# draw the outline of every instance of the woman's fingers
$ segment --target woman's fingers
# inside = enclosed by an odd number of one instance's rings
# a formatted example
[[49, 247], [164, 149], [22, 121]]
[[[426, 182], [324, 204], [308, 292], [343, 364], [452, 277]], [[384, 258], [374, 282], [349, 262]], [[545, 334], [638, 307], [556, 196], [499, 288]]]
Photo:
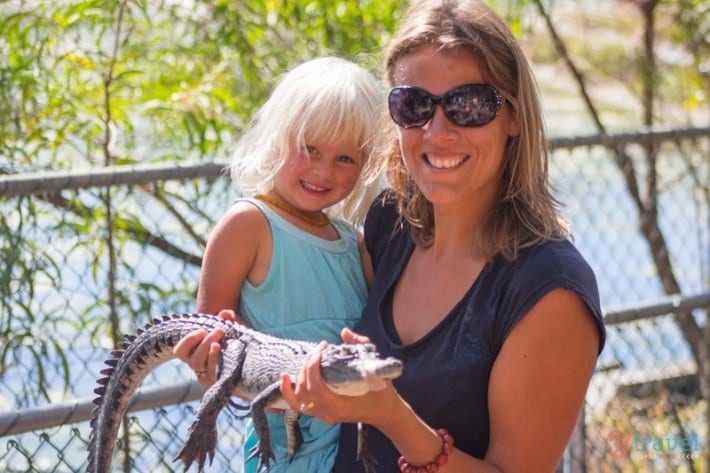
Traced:
[[284, 399], [293, 411], [298, 411], [300, 406], [300, 402], [297, 398], [294, 389], [293, 383], [291, 379], [289, 374], [285, 372], [281, 374], [281, 379], [280, 390]]
[[[303, 366], [295, 380], [291, 379], [285, 372], [281, 376], [280, 390], [289, 407], [295, 411], [315, 416], [327, 423], [344, 422], [363, 422], [370, 423], [388, 416], [397, 396], [396, 392], [389, 381], [385, 383], [387, 388], [375, 393], [371, 392], [360, 396], [347, 396], [336, 394], [327, 387], [321, 376], [320, 368], [322, 355], [327, 343], [323, 342], [312, 352], [305, 357]], [[353, 333], [354, 337], [349, 339], [360, 341], [367, 338]], [[386, 407], [380, 408], [380, 403]]]
[[288, 373], [282, 373], [281, 378], [280, 390], [285, 400], [293, 410], [300, 411], [300, 405], [307, 405], [311, 402], [309, 398], [317, 395], [313, 388], [318, 386], [318, 381], [320, 378], [320, 355], [323, 349], [327, 346], [327, 342], [321, 342], [313, 351], [304, 357], [303, 365], [298, 375], [296, 380], [292, 380]]
[[294, 411], [318, 417], [325, 422], [332, 423], [338, 421], [343, 400], [326, 386], [322, 379], [320, 370], [322, 353], [327, 346], [327, 342], [321, 342], [316, 349], [304, 358], [304, 364], [295, 381], [290, 378], [288, 374], [282, 374], [280, 390], [285, 400]]
[[350, 329], [346, 327], [341, 332], [341, 337], [344, 343], [353, 344], [360, 344], [371, 343], [369, 337], [355, 333]]
[[[320, 342], [314, 351], [313, 351], [305, 358], [303, 370], [301, 371], [305, 372], [305, 381], [306, 393], [316, 390], [323, 385], [322, 379], [320, 374], [321, 358], [323, 351], [327, 346], [327, 342]], [[306, 399], [306, 403], [311, 402]]]

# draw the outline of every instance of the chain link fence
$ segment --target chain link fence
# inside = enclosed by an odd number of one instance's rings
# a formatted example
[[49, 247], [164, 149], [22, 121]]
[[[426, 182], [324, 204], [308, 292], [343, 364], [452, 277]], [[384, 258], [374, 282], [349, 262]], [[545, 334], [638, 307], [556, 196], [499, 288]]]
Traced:
[[[222, 163], [108, 168], [81, 173], [0, 175], [0, 472], [73, 472], [85, 470], [89, 430], [86, 420], [98, 372], [122, 333], [132, 332], [161, 313], [190, 311], [193, 307], [202, 250], [212, 226], [238, 194], [221, 172]], [[707, 317], [710, 281], [710, 128], [624, 135], [555, 139], [550, 173], [579, 248], [595, 269], [608, 322], [608, 340], [589, 390], [583, 414], [560, 471], [618, 472], [655, 471], [708, 472], [708, 346], [710, 339]], [[192, 375], [178, 362], [160, 366], [142, 385], [148, 391], [172, 386], [169, 397], [146, 406], [135, 405], [114, 455], [113, 471], [158, 472], [182, 471], [182, 465], [171, 461], [184, 441], [196, 407], [197, 393], [184, 394]], [[225, 412], [220, 416], [218, 452], [210, 471], [240, 471], [243, 421]], [[654, 303], [673, 293], [682, 295], [666, 304]], [[657, 171], [655, 181], [649, 179], [649, 161]], [[629, 191], [629, 182], [638, 183], [638, 189]], [[31, 419], [43, 419], [33, 426]]]

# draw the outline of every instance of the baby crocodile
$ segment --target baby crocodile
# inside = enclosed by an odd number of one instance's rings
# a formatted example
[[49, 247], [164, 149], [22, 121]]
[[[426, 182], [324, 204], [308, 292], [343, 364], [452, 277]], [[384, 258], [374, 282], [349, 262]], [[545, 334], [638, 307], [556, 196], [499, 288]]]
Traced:
[[[287, 433], [289, 460], [293, 459], [303, 439], [297, 422], [301, 414], [291, 410], [279, 390], [281, 374], [287, 372], [294, 381], [302, 366], [304, 357], [316, 348], [316, 343], [278, 338], [261, 333], [234, 322], [210, 315], [190, 313], [164, 315], [138, 330], [135, 335], [127, 335], [120, 349], [113, 351], [94, 392], [98, 394], [92, 414], [87, 473], [108, 473], [120, 423], [127, 409], [129, 400], [147, 374], [164, 362], [174, 358], [173, 349], [180, 339], [192, 331], [202, 328], [208, 331], [220, 327], [226, 332], [222, 339], [217, 382], [206, 390], [188, 434], [188, 439], [176, 458], [184, 462], [186, 471], [195, 460], [201, 473], [208, 456], [211, 465], [217, 442], [217, 416], [233, 395], [250, 402], [250, 410], [259, 443], [249, 457], [258, 456], [260, 469], [269, 467], [270, 460], [274, 459], [265, 412], [266, 407], [285, 409], [284, 417]], [[402, 373], [402, 362], [394, 358], [380, 358], [373, 344], [342, 344], [328, 346], [321, 356], [321, 374], [326, 385], [337, 394], [358, 396], [380, 388], [384, 380], [396, 378]], [[358, 458], [362, 460], [367, 473], [374, 473], [376, 462], [366, 449], [365, 431], [362, 427], [358, 442]]]

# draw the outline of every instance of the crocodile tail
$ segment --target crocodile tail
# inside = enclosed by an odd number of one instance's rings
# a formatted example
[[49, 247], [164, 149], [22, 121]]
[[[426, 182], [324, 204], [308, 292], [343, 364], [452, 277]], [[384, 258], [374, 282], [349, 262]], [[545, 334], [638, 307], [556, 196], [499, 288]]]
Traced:
[[211, 315], [186, 313], [164, 315], [147, 324], [133, 335], [126, 335], [123, 341], [106, 362], [107, 367], [100, 371], [101, 376], [97, 381], [98, 387], [93, 391], [99, 396], [92, 402], [95, 406], [91, 415], [87, 473], [109, 473], [113, 448], [116, 442], [120, 425], [126, 412], [130, 399], [147, 375], [161, 364], [173, 358], [173, 349], [180, 339], [194, 330], [203, 328], [209, 331], [220, 326], [234, 337], [234, 331], [241, 331], [235, 323], [221, 319]]

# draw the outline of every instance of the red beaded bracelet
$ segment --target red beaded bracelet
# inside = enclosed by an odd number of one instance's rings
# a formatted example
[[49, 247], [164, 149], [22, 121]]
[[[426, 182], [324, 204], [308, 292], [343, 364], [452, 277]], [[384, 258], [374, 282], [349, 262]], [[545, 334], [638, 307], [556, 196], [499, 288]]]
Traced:
[[445, 465], [448, 461], [448, 456], [452, 453], [453, 449], [454, 438], [443, 428], [436, 431], [443, 441], [443, 445], [441, 451], [431, 463], [419, 466], [411, 466], [406, 459], [402, 455], [398, 460], [398, 464], [400, 472], [405, 473], [436, 473], [439, 471], [439, 467]]

